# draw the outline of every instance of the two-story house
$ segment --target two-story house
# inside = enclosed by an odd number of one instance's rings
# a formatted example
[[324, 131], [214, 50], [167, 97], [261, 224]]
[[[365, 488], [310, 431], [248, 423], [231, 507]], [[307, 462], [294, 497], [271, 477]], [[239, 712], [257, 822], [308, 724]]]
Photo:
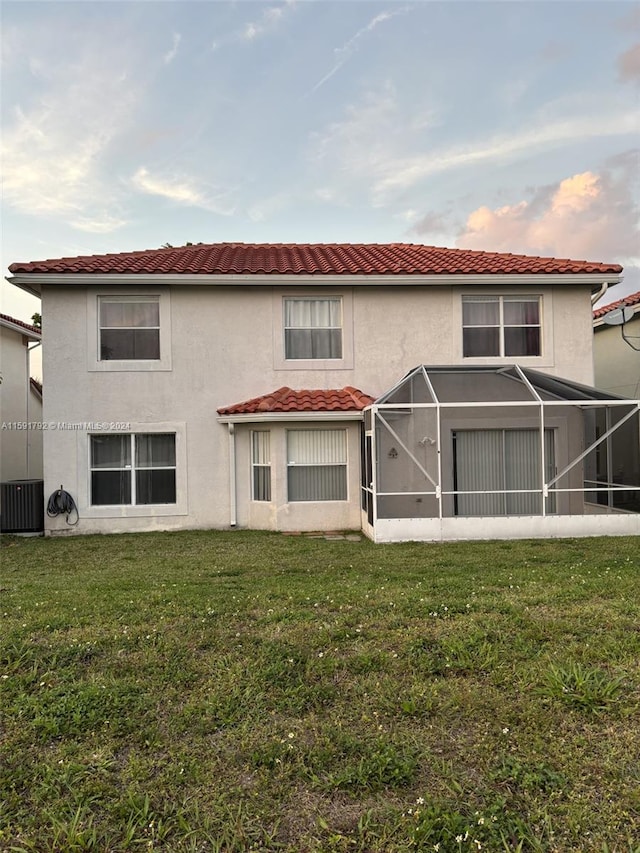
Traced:
[[[592, 295], [621, 280], [619, 265], [396, 244], [387, 245], [239, 244], [203, 245], [12, 264], [10, 281], [41, 298], [46, 330], [45, 421], [58, 425], [44, 434], [45, 494], [62, 486], [74, 496], [80, 517], [76, 532], [108, 532], [162, 529], [246, 527], [287, 531], [361, 528], [375, 540], [469, 538], [640, 532], [640, 516], [601, 500], [616, 487], [600, 463], [603, 447], [621, 430], [638, 430], [638, 404], [593, 390]], [[47, 522], [50, 533], [66, 529], [60, 518]]]

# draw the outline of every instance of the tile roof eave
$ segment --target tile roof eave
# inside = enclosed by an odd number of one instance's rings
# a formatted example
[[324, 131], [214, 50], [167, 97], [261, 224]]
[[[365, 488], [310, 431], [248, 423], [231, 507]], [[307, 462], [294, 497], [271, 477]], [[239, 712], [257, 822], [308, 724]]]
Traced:
[[601, 307], [593, 311], [593, 325], [596, 328], [606, 325], [603, 318], [609, 313], [617, 309], [624, 307], [628, 307], [633, 309], [634, 317], [640, 312], [640, 291], [622, 297], [615, 301]]
[[24, 335], [35, 341], [40, 341], [42, 337], [41, 329], [5, 314], [0, 313], [0, 325]]
[[362, 421], [364, 417], [364, 410], [352, 410], [330, 411], [324, 410], [310, 411], [284, 411], [244, 413], [217, 415], [217, 422], [224, 424], [260, 423], [308, 421], [316, 422], [321, 421]]

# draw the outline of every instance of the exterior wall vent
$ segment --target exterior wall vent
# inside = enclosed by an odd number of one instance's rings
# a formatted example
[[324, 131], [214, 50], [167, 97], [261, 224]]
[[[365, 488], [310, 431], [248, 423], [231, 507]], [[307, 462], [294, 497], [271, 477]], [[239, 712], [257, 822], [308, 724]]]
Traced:
[[44, 480], [31, 479], [4, 482], [0, 483], [0, 533], [42, 533], [44, 529]]

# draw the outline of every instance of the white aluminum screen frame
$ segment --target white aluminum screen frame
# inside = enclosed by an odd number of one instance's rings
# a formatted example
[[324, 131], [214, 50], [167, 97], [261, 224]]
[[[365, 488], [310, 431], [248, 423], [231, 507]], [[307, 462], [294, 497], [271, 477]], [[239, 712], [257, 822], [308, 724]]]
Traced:
[[[541, 517], [556, 513], [555, 501], [557, 495], [564, 493], [583, 493], [586, 501], [589, 494], [607, 491], [610, 495], [614, 491], [640, 492], [640, 485], [599, 484], [589, 487], [584, 484], [579, 488], [560, 488], [556, 485], [565, 475], [624, 424], [640, 412], [640, 401], [609, 397], [602, 393], [589, 399], [576, 397], [560, 398], [559, 392], [554, 399], [543, 399], [534, 386], [532, 378], [517, 365], [483, 368], [487, 373], [504, 374], [511, 380], [519, 380], [529, 393], [529, 399], [490, 401], [440, 401], [430, 379], [428, 366], [422, 365], [407, 375], [367, 410], [371, 412], [371, 429], [364, 434], [371, 438], [372, 482], [362, 486], [365, 502], [372, 502], [373, 527], [378, 519], [377, 508], [378, 498], [412, 495], [437, 498], [439, 518], [453, 517], [451, 513], [444, 513], [443, 503], [446, 498], [453, 498], [462, 493], [454, 489], [443, 489], [442, 455], [443, 447], [442, 415], [444, 411], [455, 410], [461, 411], [522, 408], [538, 411], [539, 425], [537, 430], [540, 442], [539, 460], [542, 488], [531, 490], [509, 490], [515, 493], [537, 493], [541, 499]], [[434, 489], [406, 492], [386, 492], [378, 490], [378, 470], [376, 431], [378, 425], [390, 431], [386, 415], [391, 411], [396, 415], [406, 410], [408, 417], [413, 411], [422, 408], [432, 409], [436, 412], [437, 426], [435, 439], [438, 463], [438, 482], [434, 481], [407, 447], [399, 443], [402, 451], [406, 452], [430, 482]], [[574, 406], [581, 410], [602, 407], [606, 409], [627, 408], [627, 412], [608, 430], [551, 477], [548, 465], [546, 442], [547, 415], [555, 410]], [[421, 374], [433, 402], [387, 402], [395, 395], [417, 374]], [[582, 391], [594, 390], [552, 377], [544, 378]], [[463, 371], [467, 368], [440, 368], [439, 371]], [[487, 490], [476, 490], [466, 494], [485, 494]], [[505, 489], [495, 490], [502, 495]]]

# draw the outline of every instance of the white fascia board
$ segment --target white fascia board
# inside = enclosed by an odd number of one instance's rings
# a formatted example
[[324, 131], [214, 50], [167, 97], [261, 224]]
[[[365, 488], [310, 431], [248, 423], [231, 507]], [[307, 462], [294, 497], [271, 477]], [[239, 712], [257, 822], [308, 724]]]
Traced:
[[605, 282], [611, 285], [619, 283], [623, 277], [618, 274], [506, 274], [406, 275], [317, 275], [257, 274], [211, 275], [139, 274], [54, 274], [20, 273], [6, 278], [10, 283], [38, 296], [42, 285], [126, 285], [143, 286], [164, 285], [275, 286], [292, 285], [296, 287], [381, 286], [409, 286], [494, 285], [498, 286], [529, 285], [587, 285], [596, 290]]
[[348, 421], [363, 421], [363, 412], [310, 412], [284, 412], [245, 414], [222, 416], [217, 417], [218, 422], [223, 424], [264, 423], [291, 422]]

